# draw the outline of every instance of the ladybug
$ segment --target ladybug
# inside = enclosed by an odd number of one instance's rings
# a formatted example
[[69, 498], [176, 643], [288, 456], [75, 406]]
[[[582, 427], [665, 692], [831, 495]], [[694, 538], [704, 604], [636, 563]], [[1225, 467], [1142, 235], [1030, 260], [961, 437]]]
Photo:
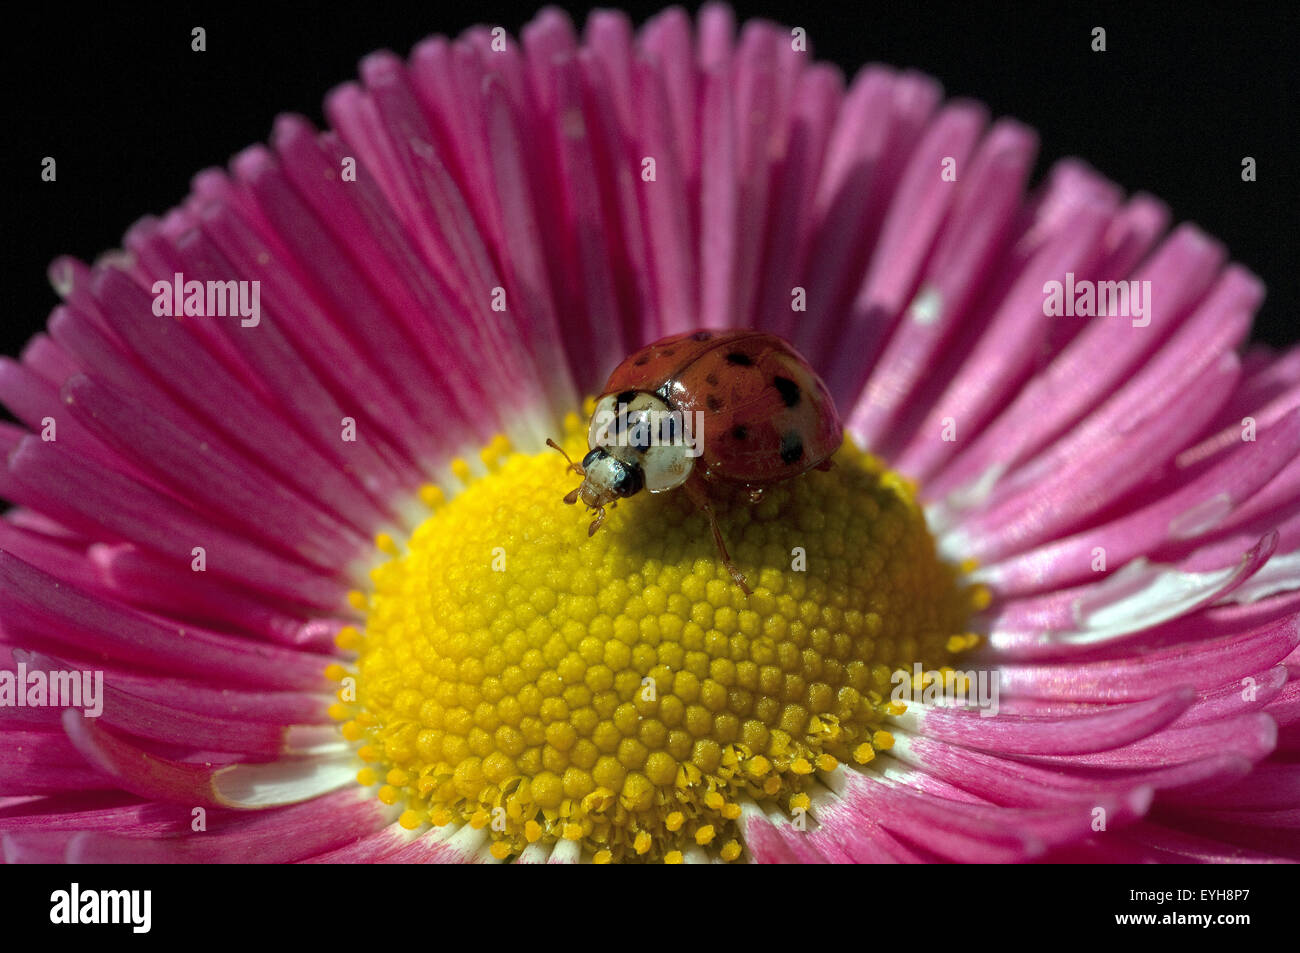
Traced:
[[[842, 426], [830, 394], [821, 379], [790, 344], [776, 335], [750, 330], [711, 331], [701, 330], [663, 338], [631, 354], [613, 371], [597, 403], [588, 432], [589, 451], [578, 465], [565, 455], [571, 469], [585, 479], [563, 499], [567, 503], [581, 502], [598, 513], [588, 529], [592, 536], [604, 522], [605, 507], [645, 490], [655, 494], [681, 488], [708, 518], [720, 556], [735, 581], [748, 594], [747, 580], [730, 559], [710, 498], [709, 486], [723, 483], [748, 489], [750, 503], [758, 502], [766, 487], [797, 476], [813, 468], [830, 469], [830, 458], [842, 442]], [[553, 440], [547, 444], [565, 453]]]

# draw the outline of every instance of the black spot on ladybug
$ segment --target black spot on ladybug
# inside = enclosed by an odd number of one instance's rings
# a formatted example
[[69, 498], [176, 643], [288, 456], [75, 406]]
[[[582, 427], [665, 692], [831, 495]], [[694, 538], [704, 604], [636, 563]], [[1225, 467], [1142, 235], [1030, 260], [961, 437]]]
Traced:
[[733, 428], [731, 432], [732, 437], [737, 440], [745, 440], [748, 436], [748, 431], [746, 427], [742, 425], [738, 425]]
[[[644, 454], [652, 444], [653, 437], [649, 419], [641, 415], [629, 415], [630, 426], [627, 432], [627, 443], [629, 447], [638, 453]], [[632, 421], [632, 417], [637, 418]]]
[[642, 366], [648, 363], [650, 359], [650, 355], [642, 355], [633, 362], [635, 366]]
[[719, 382], [716, 374], [711, 372], [706, 375], [705, 382], [711, 386], [717, 386]]
[[782, 376], [774, 376], [773, 385], [779, 392], [782, 400], [786, 407], [794, 407], [800, 402], [801, 392], [797, 383], [790, 379]]
[[724, 405], [724, 401], [712, 394], [706, 396], [706, 404], [711, 411], [719, 411]]
[[787, 464], [793, 464], [802, 458], [804, 454], [804, 449], [801, 437], [796, 431], [788, 431], [781, 438], [780, 459]]
[[734, 351], [727, 354], [725, 358], [729, 364], [740, 366], [751, 366], [754, 362], [749, 356], [741, 352]]
[[701, 342], [710, 340], [713, 336], [711, 332], [705, 331], [698, 331], [691, 335], [692, 340]]
[[668, 348], [661, 351], [661, 356], [666, 357], [671, 357], [675, 352], [673, 348]]
[[628, 390], [618, 394], [615, 401], [619, 404], [630, 404], [635, 397], [637, 392], [634, 390]]

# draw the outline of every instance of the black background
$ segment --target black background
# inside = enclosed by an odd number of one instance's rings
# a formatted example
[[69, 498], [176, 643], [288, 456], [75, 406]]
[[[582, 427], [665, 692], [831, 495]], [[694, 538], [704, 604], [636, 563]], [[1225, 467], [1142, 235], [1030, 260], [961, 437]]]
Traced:
[[[373, 865], [340, 890], [340, 873], [331, 865], [294, 867], [152, 866], [94, 868], [0, 868], [0, 918], [7, 935], [63, 947], [110, 944], [126, 949], [166, 943], [169, 950], [194, 946], [196, 937], [261, 949], [292, 937], [290, 949], [316, 951], [403, 941], [428, 947], [455, 930], [489, 947], [531, 940], [534, 935], [598, 945], [600, 935], [633, 946], [645, 935], [651, 918], [665, 909], [690, 930], [717, 928], [720, 913], [729, 914], [735, 932], [755, 924], [785, 949], [809, 944], [804, 920], [779, 914], [797, 905], [812, 876], [817, 878], [817, 945], [865, 945], [861, 928], [864, 885], [878, 886], [882, 872], [780, 867], [712, 873], [629, 867], [608, 874], [589, 866], [565, 872], [512, 866], [508, 882], [490, 867], [423, 866], [416, 881], [402, 865]], [[960, 901], [936, 897], [935, 870], [927, 864], [891, 867], [888, 906], [873, 905], [865, 915], [880, 935], [904, 944], [914, 936], [926, 936], [925, 946], [943, 948], [928, 936], [959, 937], [958, 948], [978, 948], [989, 932], [986, 921], [1009, 920], [1019, 935], [1051, 943], [1061, 937], [1122, 943], [1122, 948], [1185, 946], [1194, 936], [1197, 948], [1256, 947], [1294, 925], [1291, 883], [1282, 870], [1266, 864], [1226, 867], [1112, 865], [1095, 872], [1031, 866], [992, 866], [952, 871], [948, 897], [960, 892]], [[73, 880], [84, 890], [151, 889], [152, 930], [135, 935], [128, 926], [50, 925], [52, 891], [68, 891]], [[1115, 914], [1174, 914], [1248, 914], [1249, 925], [1116, 925]], [[1152, 903], [1131, 900], [1132, 891], [1181, 890], [1249, 889], [1245, 900]], [[662, 903], [608, 903], [618, 889], [661, 890]], [[540, 911], [554, 899], [569, 921], [553, 926]], [[764, 896], [772, 898], [772, 913], [754, 903]], [[525, 886], [540, 902], [528, 902]]]
[[[898, 2], [854, 4], [738, 3], [738, 20], [757, 15], [806, 28], [813, 51], [851, 74], [870, 60], [917, 68], [941, 79], [948, 94], [973, 97], [1040, 130], [1039, 176], [1055, 159], [1077, 154], [1130, 191], [1147, 190], [1169, 203], [1177, 220], [1195, 220], [1265, 280], [1270, 293], [1256, 324], [1256, 337], [1280, 345], [1300, 339], [1296, 170], [1297, 5], [1126, 4], [1122, 6]], [[89, 260], [118, 244], [123, 231], [142, 214], [162, 212], [182, 200], [195, 171], [223, 163], [244, 145], [267, 138], [274, 114], [294, 110], [322, 123], [320, 104], [328, 88], [354, 77], [357, 59], [379, 47], [404, 53], [431, 32], [453, 34], [474, 23], [501, 24], [514, 35], [536, 9], [519, 3], [423, 4], [372, 7], [369, 2], [299, 6], [188, 4], [51, 7], [6, 14], [4, 185], [1, 223], [5, 270], [0, 315], [0, 353], [15, 354], [58, 302], [44, 275], [49, 261], [64, 252]], [[40, 181], [41, 159], [57, 158], [57, 183]], [[190, 29], [207, 29], [207, 52], [190, 51]], [[1241, 182], [1241, 159], [1257, 159], [1257, 182]], [[1107, 29], [1107, 53], [1090, 50], [1095, 25]], [[660, 5], [638, 3], [627, 8], [638, 24]], [[565, 4], [580, 25], [589, 7]]]

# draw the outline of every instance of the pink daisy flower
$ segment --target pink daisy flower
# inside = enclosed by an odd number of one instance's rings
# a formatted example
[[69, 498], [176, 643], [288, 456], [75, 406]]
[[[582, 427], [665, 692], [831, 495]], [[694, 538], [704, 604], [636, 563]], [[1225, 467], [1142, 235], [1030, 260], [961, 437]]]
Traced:
[[[6, 861], [773, 861], [1268, 860], [1300, 857], [1300, 691], [1300, 354], [1245, 346], [1264, 289], [1222, 247], [1147, 195], [1128, 196], [1079, 161], [1063, 161], [1031, 189], [1035, 134], [914, 74], [871, 65], [847, 83], [787, 30], [707, 6], [696, 23], [670, 9], [635, 32], [620, 14], [593, 13], [580, 38], [562, 14], [544, 11], [515, 40], [486, 27], [420, 44], [406, 60], [379, 52], [326, 100], [329, 132], [284, 115], [269, 141], [197, 176], [183, 206], [130, 228], [121, 251], [91, 266], [65, 258], [50, 269], [62, 302], [19, 360], [0, 363], [0, 398], [22, 425], [0, 424], [0, 493], [14, 505], [0, 523], [0, 837]], [[754, 328], [786, 337], [827, 383], [848, 434], [831, 470], [780, 483], [760, 504], [722, 497], [718, 516], [752, 596], [731, 583], [701, 516], [676, 495], [628, 500], [595, 537], [561, 498], [573, 485], [547, 438], [584, 453], [587, 415], [611, 369], [648, 342], [695, 329]]]

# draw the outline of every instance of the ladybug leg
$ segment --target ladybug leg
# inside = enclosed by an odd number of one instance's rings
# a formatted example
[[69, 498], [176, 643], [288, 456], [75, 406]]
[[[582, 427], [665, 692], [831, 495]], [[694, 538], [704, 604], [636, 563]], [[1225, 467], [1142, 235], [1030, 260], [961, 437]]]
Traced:
[[733, 579], [746, 595], [751, 595], [752, 591], [748, 585], [745, 577], [731, 559], [728, 551], [712, 505], [705, 491], [698, 486], [694, 480], [688, 480], [684, 485], [689, 498], [708, 518], [716, 546], [724, 564]]
[[581, 485], [575, 488], [563, 497], [563, 502], [567, 504], [574, 504], [577, 500], [581, 489]]
[[[569, 469], [578, 474], [585, 476], [585, 472], [580, 464], [574, 463], [565, 450], [550, 438], [548, 438], [546, 444], [561, 453], [568, 463]], [[573, 502], [573, 501], [566, 498], [566, 502]]]
[[596, 517], [590, 525], [588, 533], [589, 537], [594, 536], [605, 520], [606, 514], [606, 508], [602, 506], [598, 508]]

